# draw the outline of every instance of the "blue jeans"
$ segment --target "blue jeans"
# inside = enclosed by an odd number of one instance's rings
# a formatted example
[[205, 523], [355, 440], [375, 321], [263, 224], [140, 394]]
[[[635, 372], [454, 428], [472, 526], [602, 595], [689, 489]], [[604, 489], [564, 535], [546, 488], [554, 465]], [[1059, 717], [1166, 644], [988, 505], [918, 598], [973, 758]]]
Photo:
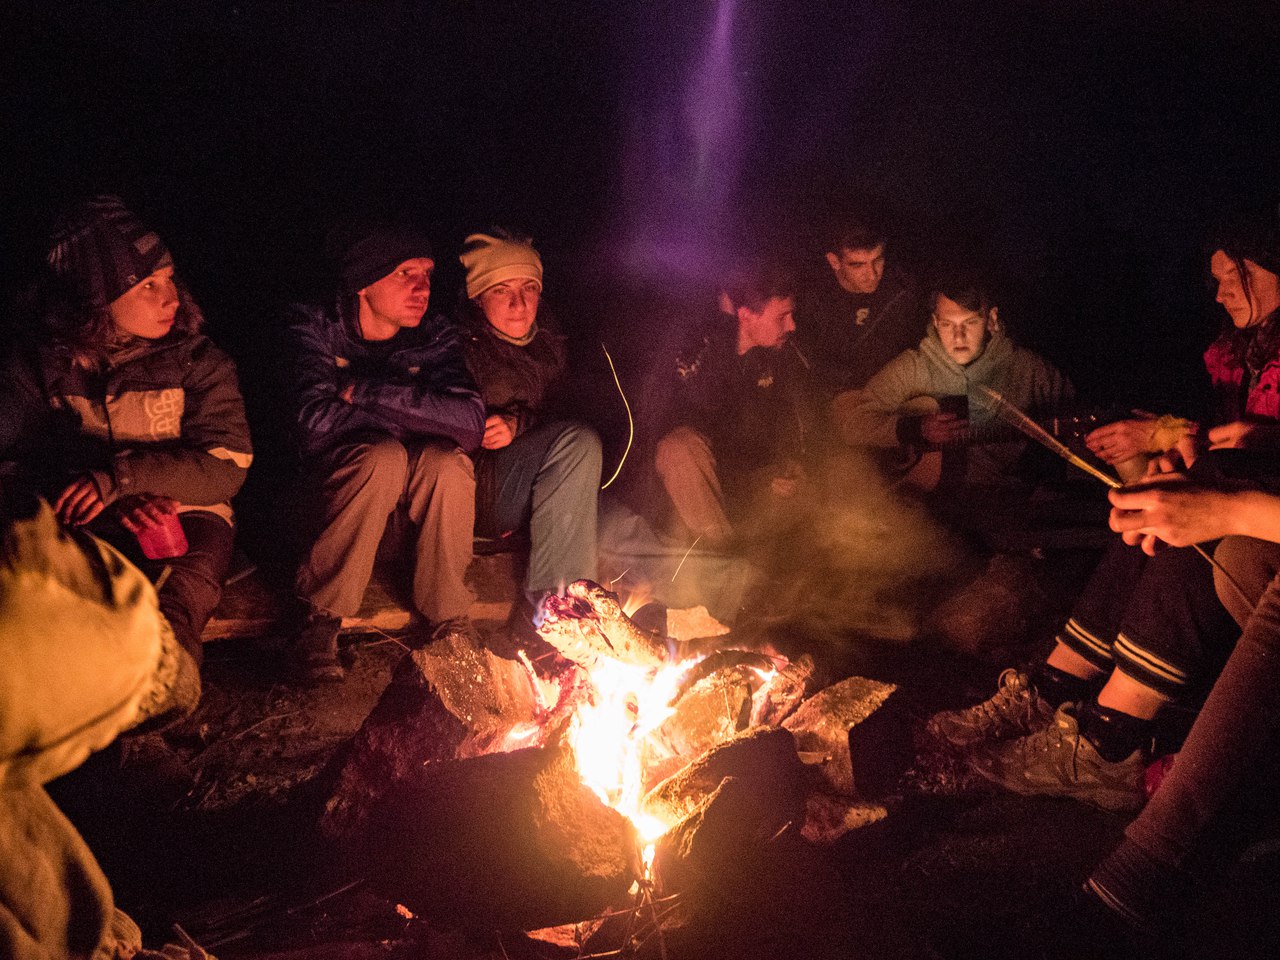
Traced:
[[531, 594], [557, 590], [576, 579], [597, 577], [597, 502], [601, 470], [601, 444], [593, 429], [575, 422], [557, 421], [530, 428], [500, 450], [481, 450], [476, 456], [476, 534], [489, 537], [507, 534], [529, 523], [530, 555], [524, 590]]

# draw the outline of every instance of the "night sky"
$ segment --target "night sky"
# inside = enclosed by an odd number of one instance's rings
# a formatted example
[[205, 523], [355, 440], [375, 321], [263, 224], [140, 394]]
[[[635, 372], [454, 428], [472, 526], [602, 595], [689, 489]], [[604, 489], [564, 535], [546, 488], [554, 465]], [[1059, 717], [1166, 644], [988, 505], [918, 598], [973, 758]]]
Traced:
[[438, 242], [442, 295], [457, 287], [453, 255], [466, 232], [500, 222], [531, 231], [548, 262], [548, 290], [573, 332], [618, 341], [645, 329], [655, 294], [679, 298], [710, 283], [715, 256], [740, 239], [785, 249], [816, 264], [814, 224], [836, 200], [872, 201], [889, 216], [901, 256], [922, 266], [945, 251], [992, 267], [1016, 335], [1060, 363], [1088, 392], [1150, 405], [1177, 401], [1219, 321], [1204, 285], [1202, 239], [1207, 222], [1226, 207], [1280, 195], [1280, 18], [1272, 4], [1050, 0], [968, 3], [700, 0], [612, 3], [385, 0], [7, 3], [5, 7], [5, 294], [23, 282], [49, 213], [82, 192], [109, 190], [123, 193], [167, 237], [222, 343], [242, 355], [270, 329], [280, 302], [312, 289], [323, 269], [320, 238], [335, 216], [374, 205], [421, 215]]

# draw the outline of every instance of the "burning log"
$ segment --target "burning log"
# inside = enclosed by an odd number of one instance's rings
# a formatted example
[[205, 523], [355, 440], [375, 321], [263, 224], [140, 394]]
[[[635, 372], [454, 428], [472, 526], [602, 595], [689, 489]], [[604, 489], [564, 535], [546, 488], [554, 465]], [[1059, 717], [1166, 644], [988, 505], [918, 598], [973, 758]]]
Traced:
[[642, 630], [625, 613], [617, 595], [588, 580], [579, 580], [569, 585], [564, 598], [553, 596], [547, 599], [539, 633], [567, 659], [589, 669], [603, 656], [629, 664], [646, 667], [656, 667], [666, 662], [670, 653], [667, 639]]
[[434, 917], [464, 918], [475, 929], [528, 929], [585, 919], [626, 899], [627, 891], [639, 875], [638, 842], [634, 826], [622, 815], [608, 808], [582, 782], [567, 751], [557, 748], [532, 748], [462, 760], [427, 764], [390, 789], [372, 811], [366, 841], [351, 852], [372, 882], [414, 912]]
[[877, 710], [896, 689], [895, 685], [858, 677], [851, 677], [819, 692], [804, 702], [781, 726], [795, 734], [796, 744], [801, 754], [810, 754], [816, 761], [816, 769], [831, 788], [842, 794], [854, 796], [855, 786], [849, 744], [849, 730]]

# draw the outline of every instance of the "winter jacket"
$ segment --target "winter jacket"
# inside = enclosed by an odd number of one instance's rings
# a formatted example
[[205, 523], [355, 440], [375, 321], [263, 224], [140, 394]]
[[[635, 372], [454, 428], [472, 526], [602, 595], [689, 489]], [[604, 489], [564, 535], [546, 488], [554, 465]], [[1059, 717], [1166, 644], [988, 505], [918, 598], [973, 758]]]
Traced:
[[107, 506], [124, 496], [146, 493], [171, 497], [184, 509], [208, 510], [231, 522], [230, 498], [240, 489], [252, 459], [249, 430], [233, 361], [202, 334], [173, 333], [158, 340], [133, 338], [110, 354], [103, 368], [89, 368], [73, 363], [68, 353], [53, 346], [29, 346], [8, 360], [0, 402], [0, 455], [31, 476], [46, 494], [56, 494], [74, 475], [91, 474]]
[[519, 435], [551, 414], [560, 413], [559, 401], [565, 385], [566, 349], [564, 337], [550, 327], [541, 310], [537, 330], [528, 344], [520, 345], [502, 339], [482, 317], [465, 321], [465, 350], [467, 369], [479, 388], [487, 415], [505, 415], [515, 419], [515, 436]]
[[1236, 347], [1237, 334], [1230, 330], [1213, 342], [1204, 354], [1204, 362], [1211, 379], [1216, 400], [1216, 418], [1218, 423], [1226, 423], [1245, 418], [1280, 419], [1280, 353], [1274, 354], [1266, 359], [1255, 377], [1251, 376]]
[[[946, 351], [932, 326], [918, 347], [901, 353], [867, 383], [858, 403], [841, 423], [841, 434], [849, 444], [879, 447], [898, 447], [902, 438], [903, 404], [916, 397], [968, 396], [969, 421], [977, 435], [988, 429], [995, 433], [999, 419], [984, 395], [973, 387], [979, 383], [998, 392], [1021, 411], [1051, 411], [1074, 398], [1074, 388], [1059, 371], [1035, 353], [1016, 346], [998, 329], [980, 356], [968, 365], [957, 364]], [[1026, 442], [1017, 439], [975, 444], [968, 450], [964, 483], [1005, 485], [1015, 478], [1015, 465], [1026, 448]]]
[[738, 477], [756, 469], [789, 461], [800, 461], [813, 452], [818, 407], [807, 362], [791, 343], [775, 349], [759, 347], [737, 354], [737, 323], [730, 317], [722, 315], [706, 326], [688, 348], [678, 354], [666, 375], [665, 412], [658, 435], [678, 426], [690, 426], [706, 436], [722, 473]]
[[913, 281], [899, 271], [888, 268], [874, 294], [865, 295], [852, 294], [837, 285], [829, 272], [825, 274], [819, 288], [800, 296], [796, 311], [797, 343], [808, 359], [813, 362], [817, 377], [828, 398], [843, 390], [860, 388], [893, 358], [916, 345], [926, 328], [927, 311]]
[[[421, 327], [402, 329], [389, 341], [367, 341], [358, 334], [354, 298], [346, 298], [330, 308], [300, 305], [289, 309], [290, 377], [301, 452], [305, 457], [325, 452], [360, 434], [379, 433], [401, 440], [433, 437], [449, 439], [468, 452], [478, 447], [484, 435], [484, 405], [465, 366], [459, 327], [444, 318], [425, 319]], [[354, 388], [349, 404], [340, 396], [349, 385]]]

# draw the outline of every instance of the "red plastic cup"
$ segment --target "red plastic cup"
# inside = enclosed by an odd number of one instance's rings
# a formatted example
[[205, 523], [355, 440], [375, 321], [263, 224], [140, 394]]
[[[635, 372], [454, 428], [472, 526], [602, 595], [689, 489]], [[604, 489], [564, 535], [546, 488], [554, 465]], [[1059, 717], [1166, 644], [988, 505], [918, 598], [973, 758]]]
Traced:
[[165, 514], [164, 521], [146, 528], [136, 535], [141, 550], [148, 559], [156, 560], [172, 558], [184, 555], [189, 547], [187, 539], [183, 530], [177, 513]]

